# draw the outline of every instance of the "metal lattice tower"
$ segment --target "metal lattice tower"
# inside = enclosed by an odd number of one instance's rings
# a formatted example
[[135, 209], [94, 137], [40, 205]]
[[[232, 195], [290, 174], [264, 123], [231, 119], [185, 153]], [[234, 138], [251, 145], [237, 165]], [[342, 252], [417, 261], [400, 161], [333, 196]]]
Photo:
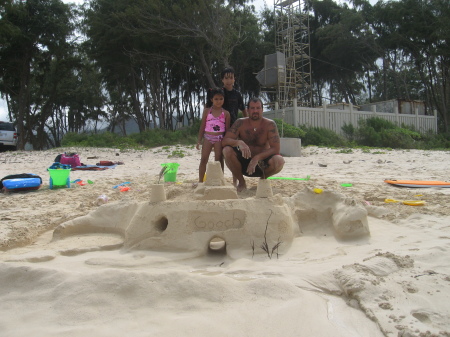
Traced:
[[302, 5], [304, 5], [304, 0], [275, 0], [275, 10], [276, 50], [284, 55], [285, 63], [284, 76], [279, 77], [277, 85], [277, 97], [279, 108], [292, 107], [296, 98], [297, 105], [306, 106], [311, 106], [312, 102], [311, 73], [310, 48], [309, 18], [308, 14], [302, 12]]

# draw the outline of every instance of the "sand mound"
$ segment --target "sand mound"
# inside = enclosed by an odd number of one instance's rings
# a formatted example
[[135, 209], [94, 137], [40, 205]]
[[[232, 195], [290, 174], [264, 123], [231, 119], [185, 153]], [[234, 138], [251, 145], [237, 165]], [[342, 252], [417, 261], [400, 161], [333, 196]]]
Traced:
[[[184, 158], [167, 158], [172, 149], [159, 148], [147, 151], [120, 151], [112, 149], [65, 149], [78, 152], [85, 164], [94, 164], [100, 160], [121, 160], [124, 164], [105, 171], [72, 171], [69, 178], [94, 182], [83, 186], [75, 184], [69, 189], [49, 190], [47, 168], [56, 155], [55, 151], [0, 153], [0, 176], [26, 172], [39, 174], [46, 183], [38, 191], [0, 194], [0, 300], [0, 328], [4, 336], [209, 336], [213, 332], [218, 336], [418, 336], [450, 336], [450, 268], [448, 264], [450, 244], [450, 189], [423, 189], [397, 188], [383, 183], [384, 178], [427, 180], [448, 180], [448, 152], [426, 151], [381, 151], [342, 153], [332, 149], [309, 147], [300, 158], [287, 158], [281, 177], [312, 177], [308, 180], [271, 180], [272, 196], [258, 197], [258, 179], [248, 179], [248, 190], [237, 194], [229, 191], [231, 176], [227, 169], [220, 183], [228, 195], [237, 195], [235, 199], [217, 200], [217, 191], [201, 191], [191, 186], [196, 181], [200, 154], [192, 148], [183, 148]], [[178, 162], [177, 183], [164, 183], [166, 200], [151, 203], [153, 185], [158, 182], [160, 163]], [[280, 249], [269, 258], [261, 247], [267, 223], [269, 230], [268, 243], [271, 248], [280, 240]], [[402, 200], [425, 200], [424, 207], [383, 202], [388, 198]], [[124, 192], [112, 187], [127, 181], [131, 190]], [[109, 201], [100, 207], [97, 202], [99, 195], [107, 195]], [[195, 225], [195, 220], [204, 215], [203, 228]], [[235, 216], [225, 221], [231, 210], [236, 210]], [[324, 190], [318, 195], [313, 189]]]

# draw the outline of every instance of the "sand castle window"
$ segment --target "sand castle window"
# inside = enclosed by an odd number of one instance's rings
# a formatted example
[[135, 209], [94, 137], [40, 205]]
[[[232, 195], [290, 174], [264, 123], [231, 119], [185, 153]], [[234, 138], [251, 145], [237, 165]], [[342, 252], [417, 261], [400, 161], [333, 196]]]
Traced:
[[155, 221], [155, 229], [162, 233], [163, 232], [167, 229], [168, 224], [168, 220], [167, 217], [164, 216]]
[[209, 252], [214, 253], [225, 254], [226, 252], [226, 244], [225, 240], [219, 237], [214, 237], [210, 240], [209, 245]]

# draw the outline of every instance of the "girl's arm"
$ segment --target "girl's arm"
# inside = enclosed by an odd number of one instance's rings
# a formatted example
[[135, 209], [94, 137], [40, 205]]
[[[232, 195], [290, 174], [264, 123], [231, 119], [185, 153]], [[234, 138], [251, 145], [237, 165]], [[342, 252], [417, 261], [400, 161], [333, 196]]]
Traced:
[[203, 112], [202, 119], [199, 131], [197, 145], [196, 143], [196, 148], [199, 149], [201, 142], [203, 138], [204, 132], [205, 131], [206, 119], [208, 112], [208, 108], [205, 108]]
[[225, 131], [228, 131], [230, 127], [230, 119], [231, 121], [230, 113], [228, 111], [224, 110], [226, 119]]

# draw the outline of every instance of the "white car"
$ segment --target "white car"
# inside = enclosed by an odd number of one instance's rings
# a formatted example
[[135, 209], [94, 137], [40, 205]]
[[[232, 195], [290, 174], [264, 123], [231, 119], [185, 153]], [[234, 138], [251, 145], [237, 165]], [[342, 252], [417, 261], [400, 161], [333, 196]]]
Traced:
[[0, 121], [0, 147], [9, 147], [13, 149], [15, 151], [17, 147], [18, 135], [13, 123]]

